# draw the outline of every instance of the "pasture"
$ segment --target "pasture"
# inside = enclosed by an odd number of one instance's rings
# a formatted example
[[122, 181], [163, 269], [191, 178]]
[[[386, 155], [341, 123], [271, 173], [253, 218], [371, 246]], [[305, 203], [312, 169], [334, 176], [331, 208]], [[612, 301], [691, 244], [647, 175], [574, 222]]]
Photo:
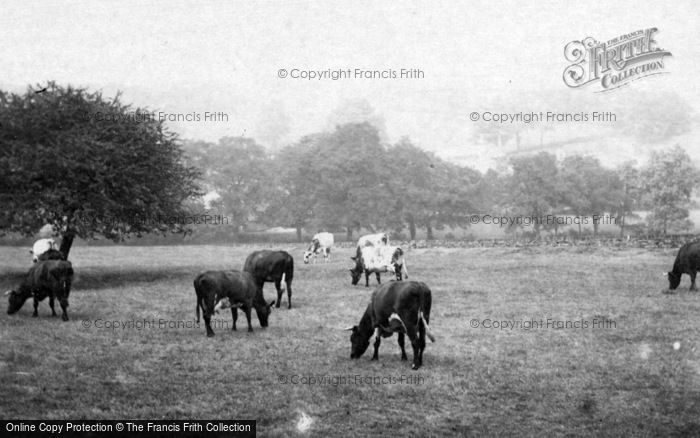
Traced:
[[[685, 275], [676, 294], [661, 294], [668, 282], [659, 274], [670, 269], [676, 252], [631, 249], [523, 248], [423, 249], [406, 251], [409, 279], [427, 282], [434, 294], [430, 325], [438, 341], [427, 345], [422, 369], [411, 371], [409, 362], [401, 362], [396, 336], [383, 340], [377, 362], [370, 361], [372, 346], [360, 360], [351, 360], [348, 326], [359, 323], [376, 281], [372, 275], [369, 288], [350, 285], [350, 249], [334, 249], [332, 264], [303, 265], [303, 245], [280, 246], [296, 258], [291, 311], [286, 308], [286, 293], [280, 309], [273, 309], [268, 329], [261, 328], [253, 311], [253, 334], [245, 331], [245, 317], [240, 313], [236, 333], [221, 325], [232, 323], [229, 311], [217, 315], [214, 338], [206, 338], [203, 324], [194, 327], [195, 297], [192, 281], [198, 272], [208, 269], [240, 269], [247, 254], [257, 246], [75, 247], [70, 255], [76, 274], [70, 300], [68, 323], [51, 317], [47, 299], [39, 305], [39, 318], [31, 318], [31, 300], [16, 315], [7, 315], [5, 300], [0, 318], [0, 417], [28, 419], [257, 419], [259, 436], [377, 436], [558, 435], [655, 436], [700, 435], [700, 293], [688, 292], [689, 280]], [[0, 285], [3, 291], [15, 286], [31, 262], [26, 248], [0, 247]], [[266, 300], [276, 298], [273, 284], [265, 284]], [[501, 324], [515, 327], [483, 328]], [[570, 327], [556, 328], [560, 321]]]

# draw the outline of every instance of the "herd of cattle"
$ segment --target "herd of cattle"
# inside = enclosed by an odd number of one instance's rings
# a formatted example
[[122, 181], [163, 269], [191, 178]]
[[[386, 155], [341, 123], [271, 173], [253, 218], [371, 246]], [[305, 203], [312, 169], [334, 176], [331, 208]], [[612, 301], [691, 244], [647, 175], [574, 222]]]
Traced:
[[[391, 246], [385, 233], [362, 236], [358, 242], [353, 260], [354, 266], [350, 269], [352, 284], [356, 285], [364, 272], [368, 288], [370, 275], [374, 273], [380, 286], [375, 290], [358, 325], [351, 327], [351, 358], [359, 358], [368, 348], [371, 336], [375, 336], [373, 361], [377, 359], [381, 338], [397, 333], [403, 361], [407, 359], [404, 344], [407, 335], [413, 347], [413, 370], [421, 367], [426, 336], [434, 342], [429, 326], [432, 297], [430, 289], [424, 283], [413, 281], [401, 281], [408, 278], [403, 249], [397, 246]], [[254, 309], [262, 327], [267, 327], [272, 306], [280, 307], [286, 288], [288, 309], [292, 307], [292, 283], [294, 276], [294, 258], [285, 251], [259, 250], [247, 256], [242, 270], [207, 271], [200, 274], [194, 280], [197, 322], [200, 322], [200, 309], [203, 316], [207, 336], [214, 336], [211, 321], [212, 315], [230, 307], [235, 331], [239, 308], [246, 315], [248, 331], [252, 331], [251, 314]], [[16, 313], [31, 296], [34, 301], [34, 317], [38, 316], [38, 303], [48, 297], [52, 313], [55, 317], [54, 300], [58, 300], [63, 311], [62, 318], [68, 321], [67, 308], [73, 273], [72, 265], [57, 248], [53, 239], [41, 239], [35, 243], [31, 251], [33, 266], [17, 289], [6, 292], [9, 297], [8, 314]], [[317, 233], [303, 256], [304, 263], [317, 262], [317, 254], [321, 254], [328, 263], [334, 241], [332, 233]], [[266, 282], [274, 283], [278, 299], [268, 303], [264, 298], [263, 287]], [[381, 285], [380, 273], [388, 273], [395, 276], [397, 281]]]
[[[373, 360], [377, 359], [381, 338], [397, 333], [403, 361], [407, 359], [404, 347], [405, 335], [409, 337], [414, 351], [413, 370], [421, 366], [426, 336], [434, 342], [429, 326], [432, 297], [430, 289], [422, 282], [404, 281], [408, 276], [403, 250], [397, 246], [390, 246], [387, 234], [382, 233], [362, 236], [358, 241], [350, 272], [352, 285], [356, 285], [364, 272], [367, 287], [370, 275], [374, 273], [380, 286], [374, 291], [359, 324], [351, 327], [351, 358], [359, 358], [368, 348], [372, 334], [375, 338]], [[294, 261], [292, 256], [284, 251], [259, 250], [247, 256], [242, 270], [207, 271], [200, 274], [193, 280], [196, 297], [196, 315], [198, 323], [202, 310], [207, 336], [214, 336], [210, 321], [214, 314], [230, 307], [235, 331], [239, 307], [246, 316], [248, 331], [253, 331], [250, 312], [254, 309], [262, 327], [267, 327], [272, 305], [280, 306], [286, 288], [288, 309], [292, 307], [292, 283], [294, 276]], [[17, 289], [4, 293], [9, 297], [8, 314], [16, 313], [29, 298], [33, 297], [34, 317], [38, 316], [38, 303], [48, 297], [52, 315], [56, 316], [54, 301], [58, 300], [62, 310], [62, 320], [68, 320], [67, 309], [73, 274], [72, 265], [57, 248], [53, 239], [40, 239], [31, 250], [33, 265]], [[689, 274], [691, 281], [690, 290], [696, 290], [695, 279], [700, 267], [700, 242], [689, 242], [679, 249], [672, 271], [666, 273], [669, 283], [669, 290], [674, 290], [679, 286], [682, 274]], [[302, 257], [305, 263], [315, 262], [317, 254], [322, 254], [326, 262], [330, 261], [333, 238], [331, 233], [317, 233]], [[277, 300], [267, 303], [262, 295], [265, 282], [273, 282], [277, 292]], [[381, 284], [380, 273], [394, 274], [397, 281]]]

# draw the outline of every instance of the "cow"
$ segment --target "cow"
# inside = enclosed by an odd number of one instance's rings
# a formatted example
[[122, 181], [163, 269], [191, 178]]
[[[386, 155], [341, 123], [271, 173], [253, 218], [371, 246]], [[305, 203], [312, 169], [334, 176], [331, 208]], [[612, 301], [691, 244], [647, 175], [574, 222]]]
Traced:
[[368, 246], [387, 246], [389, 243], [389, 239], [387, 233], [378, 233], [376, 234], [372, 234], [363, 236], [358, 239], [357, 247], [360, 248]]
[[26, 300], [32, 296], [34, 300], [34, 308], [33, 317], [38, 317], [38, 305], [44, 298], [49, 297], [49, 304], [53, 316], [57, 316], [54, 307], [54, 299], [58, 300], [62, 309], [62, 318], [65, 322], [69, 320], [67, 313], [69, 295], [74, 273], [71, 262], [60, 260], [38, 261], [29, 271], [25, 279], [20, 285], [17, 291], [13, 290], [8, 291], [4, 294], [9, 296], [8, 314], [13, 314], [20, 310]]
[[323, 254], [324, 260], [326, 262], [330, 262], [330, 257], [331, 249], [334, 243], [334, 237], [332, 233], [322, 232], [314, 235], [308, 248], [304, 253], [303, 260], [305, 264], [308, 264], [312, 255], [315, 263], [319, 253]]
[[356, 359], [361, 357], [368, 348], [371, 336], [375, 335], [373, 360], [378, 360], [378, 351], [382, 337], [390, 337], [394, 332], [398, 333], [398, 343], [401, 348], [401, 360], [407, 360], [404, 344], [404, 336], [407, 335], [413, 348], [413, 360], [412, 369], [416, 370], [422, 365], [422, 361], [426, 335], [434, 343], [436, 338], [431, 334], [429, 325], [431, 304], [431, 292], [427, 285], [421, 282], [413, 281], [393, 282], [379, 286], [373, 293], [369, 303], [358, 325], [348, 328], [351, 332], [351, 358]]
[[61, 251], [54, 249], [50, 249], [38, 256], [38, 261], [53, 260], [66, 260], [63, 253]]
[[49, 250], [53, 249], [57, 249], [54, 239], [50, 238], [44, 238], [36, 241], [29, 253], [32, 254], [32, 260], [35, 264], [39, 260], [39, 256]]
[[231, 308], [233, 324], [232, 330], [236, 330], [236, 325], [238, 313], [237, 309], [240, 307], [246, 315], [249, 333], [253, 331], [251, 323], [251, 309], [255, 308], [261, 327], [268, 327], [268, 319], [274, 300], [267, 305], [261, 292], [250, 273], [233, 270], [226, 271], [207, 271], [200, 274], [193, 280], [197, 299], [196, 306], [196, 317], [199, 324], [201, 307], [205, 323], [207, 337], [214, 337], [214, 332], [211, 327], [211, 316], [226, 308]]
[[280, 285], [284, 282], [286, 286], [288, 298], [288, 308], [291, 309], [292, 283], [294, 272], [294, 262], [292, 256], [284, 251], [261, 250], [251, 253], [246, 259], [244, 265], [243, 270], [251, 273], [261, 293], [265, 282], [274, 282], [277, 292], [276, 308], [280, 308], [283, 291]]
[[697, 289], [695, 283], [697, 272], [700, 271], [700, 242], [690, 242], [680, 248], [674, 263], [672, 271], [668, 272], [667, 275], [669, 283], [669, 289], [674, 290], [679, 286], [682, 274], [688, 274], [691, 280], [690, 291], [696, 291]]
[[397, 282], [408, 277], [407, 269], [403, 250], [397, 246], [377, 246], [375, 247], [358, 247], [356, 255], [350, 258], [355, 262], [355, 267], [350, 269], [351, 279], [352, 285], [357, 285], [364, 271], [366, 282], [366, 287], [369, 287], [369, 277], [371, 273], [375, 273], [377, 281], [381, 285], [380, 273], [389, 272], [395, 274]]

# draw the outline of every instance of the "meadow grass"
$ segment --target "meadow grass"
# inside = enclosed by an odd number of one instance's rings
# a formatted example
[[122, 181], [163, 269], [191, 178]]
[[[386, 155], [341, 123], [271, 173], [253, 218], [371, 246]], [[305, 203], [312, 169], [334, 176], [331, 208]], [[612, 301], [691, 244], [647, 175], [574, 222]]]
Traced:
[[[40, 304], [38, 318], [31, 318], [31, 300], [16, 315], [0, 315], [0, 418], [8, 419], [256, 419], [259, 436], [369, 436], [564, 435], [645, 436], [700, 435], [700, 373], [699, 340], [700, 293], [689, 292], [686, 275], [677, 294], [662, 294], [668, 283], [660, 274], [671, 267], [676, 251], [557, 248], [415, 249], [406, 252], [410, 280], [424, 281], [432, 290], [431, 328], [438, 341], [427, 345], [422, 369], [411, 371], [409, 362], [401, 362], [396, 337], [384, 339], [376, 362], [370, 361], [371, 349], [359, 360], [351, 360], [348, 326], [358, 323], [377, 281], [372, 276], [369, 287], [350, 285], [350, 249], [335, 249], [332, 264], [301, 264], [302, 245], [280, 246], [296, 258], [291, 311], [286, 308], [286, 293], [281, 308], [273, 310], [268, 328], [262, 329], [253, 312], [253, 334], [245, 331], [245, 317], [239, 313], [238, 332], [230, 331], [231, 313], [217, 315], [214, 338], [206, 338], [203, 324], [196, 326], [193, 278], [203, 269], [239, 269], [254, 246], [76, 247], [71, 255], [76, 275], [70, 298], [69, 323], [50, 316], [47, 300]], [[30, 264], [26, 248], [1, 247], [0, 252], [1, 290], [15, 286]], [[303, 415], [312, 419], [307, 431], [296, 428]], [[273, 284], [265, 285], [266, 300], [276, 298]], [[569, 328], [554, 328], [569, 321]]]

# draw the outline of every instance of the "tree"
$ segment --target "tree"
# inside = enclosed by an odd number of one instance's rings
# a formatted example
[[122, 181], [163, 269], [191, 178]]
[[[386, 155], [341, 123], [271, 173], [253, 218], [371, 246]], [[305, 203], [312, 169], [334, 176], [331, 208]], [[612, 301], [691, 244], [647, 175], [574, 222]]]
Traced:
[[690, 228], [692, 224], [688, 218], [689, 214], [688, 210], [692, 203], [692, 194], [700, 182], [698, 170], [692, 163], [690, 158], [684, 149], [677, 145], [666, 151], [653, 151], [648, 164], [642, 169], [643, 191], [644, 205], [652, 211], [647, 217], [648, 224], [652, 231], [666, 235], [669, 230], [682, 230]]
[[542, 224], [547, 225], [546, 217], [553, 212], [560, 204], [561, 198], [556, 157], [550, 153], [542, 152], [532, 156], [514, 157], [510, 159], [512, 170], [508, 185], [510, 189], [505, 202], [511, 216], [534, 217], [533, 224], [535, 234], [539, 237]]
[[[611, 212], [617, 207], [622, 196], [622, 184], [615, 172], [602, 166], [596, 157], [573, 155], [566, 158], [561, 162], [559, 176], [563, 203], [569, 207], [573, 213], [581, 218], [586, 217], [591, 217], [595, 236], [597, 235], [599, 223], [598, 217]], [[581, 223], [584, 221], [578, 220], [579, 236], [581, 232]]]
[[633, 213], [635, 208], [639, 207], [640, 203], [641, 189], [640, 172], [635, 166], [634, 161], [628, 161], [619, 166], [616, 171], [622, 184], [622, 188], [620, 192], [619, 202], [612, 212], [618, 219], [617, 223], [620, 228], [620, 237], [624, 236], [626, 222], [628, 217], [638, 217]]
[[272, 186], [271, 182], [273, 178], [271, 174], [272, 161], [267, 155], [265, 149], [250, 138], [240, 137], [223, 137], [217, 144], [207, 143], [195, 143], [192, 152], [195, 161], [203, 170], [205, 183], [209, 189], [215, 191], [220, 197], [211, 203], [231, 217], [231, 221], [235, 228], [236, 232], [244, 228], [252, 221], [266, 222], [266, 211], [270, 204]]
[[0, 202], [4, 206], [0, 218], [0, 230], [31, 235], [48, 222], [62, 235], [61, 252], [68, 257], [75, 236], [86, 239], [100, 235], [118, 241], [132, 234], [178, 232], [184, 229], [182, 222], [173, 218], [191, 214], [186, 204], [200, 194], [196, 182], [199, 172], [183, 163], [183, 154], [178, 138], [147, 110], [123, 104], [118, 93], [113, 99], [104, 99], [101, 93], [50, 82], [44, 86], [29, 87], [23, 95], [0, 91]]
[[448, 163], [430, 152], [425, 151], [412, 144], [408, 138], [404, 138], [388, 151], [390, 171], [385, 173], [392, 186], [391, 192], [397, 194], [393, 217], [406, 220], [411, 239], [416, 239], [416, 227], [425, 227], [428, 240], [433, 238], [433, 229], [448, 226], [469, 227], [468, 214], [480, 205], [480, 196], [477, 196], [477, 186], [481, 181], [481, 175], [477, 171]]

